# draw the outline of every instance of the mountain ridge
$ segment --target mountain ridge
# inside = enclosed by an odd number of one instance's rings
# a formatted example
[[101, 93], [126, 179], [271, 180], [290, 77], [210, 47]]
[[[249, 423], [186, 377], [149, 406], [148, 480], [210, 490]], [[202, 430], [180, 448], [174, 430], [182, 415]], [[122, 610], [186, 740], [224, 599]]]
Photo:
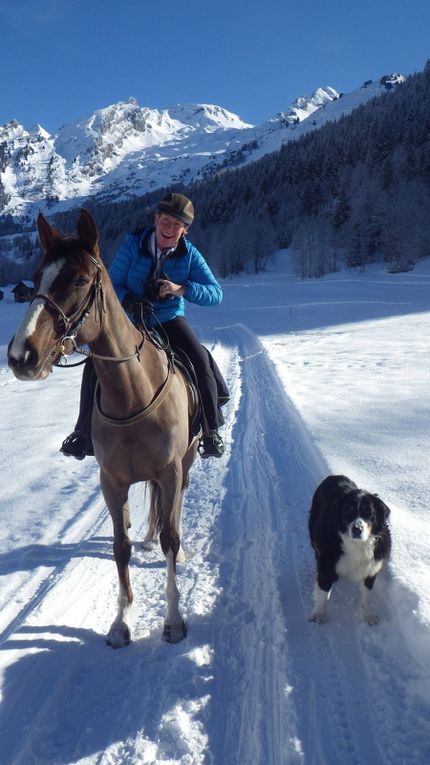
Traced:
[[139, 105], [134, 97], [97, 110], [88, 116], [62, 126], [53, 136], [38, 124], [27, 130], [14, 119], [0, 127], [0, 214], [19, 219], [33, 217], [37, 211], [58, 212], [76, 206], [89, 197], [97, 201], [117, 201], [139, 196], [162, 187], [202, 180], [220, 171], [254, 161], [281, 148], [283, 144], [319, 127], [328, 121], [338, 119], [372, 98], [390, 90], [405, 79], [401, 74], [391, 74], [374, 81], [367, 81], [360, 88], [347, 94], [340, 93], [330, 86], [317, 88], [312, 95], [298, 97], [286, 111], [281, 111], [257, 126], [246, 123], [237, 115], [219, 106], [211, 104], [178, 104], [167, 108], [155, 109]]

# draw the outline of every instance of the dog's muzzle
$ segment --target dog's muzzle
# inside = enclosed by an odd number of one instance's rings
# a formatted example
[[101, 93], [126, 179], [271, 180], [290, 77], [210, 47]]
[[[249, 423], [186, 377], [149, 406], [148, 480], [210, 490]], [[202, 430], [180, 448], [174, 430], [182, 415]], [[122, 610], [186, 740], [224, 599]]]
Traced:
[[359, 539], [363, 535], [364, 527], [364, 522], [360, 519], [358, 519], [352, 523], [350, 529], [351, 537], [355, 539]]

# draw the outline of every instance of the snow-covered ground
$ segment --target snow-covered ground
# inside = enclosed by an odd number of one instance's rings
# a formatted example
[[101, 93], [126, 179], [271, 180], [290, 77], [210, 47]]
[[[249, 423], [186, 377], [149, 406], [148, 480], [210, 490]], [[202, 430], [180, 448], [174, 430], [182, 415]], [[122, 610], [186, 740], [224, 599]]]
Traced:
[[[189, 318], [222, 367], [232, 391], [224, 431], [228, 450], [221, 460], [196, 461], [184, 509], [184, 545], [188, 560], [179, 573], [181, 604], [189, 627], [186, 640], [173, 646], [160, 640], [164, 609], [165, 564], [159, 549], [147, 554], [139, 546], [147, 524], [144, 486], [134, 486], [132, 501], [132, 578], [136, 602], [132, 645], [115, 652], [103, 640], [116, 611], [117, 577], [111, 551], [111, 523], [99, 490], [97, 464], [90, 458], [81, 463], [59, 456], [58, 447], [75, 422], [81, 369], [57, 370], [44, 382], [16, 382], [6, 363], [6, 346], [26, 306], [13, 305], [8, 290], [0, 306], [1, 495], [0, 558], [0, 765], [141, 765], [211, 765], [365, 765], [423, 765], [430, 762], [430, 523], [427, 507], [429, 481], [430, 264], [424, 261], [408, 274], [389, 275], [376, 266], [363, 273], [344, 272], [316, 281], [298, 281], [292, 274], [286, 254], [279, 254], [277, 266], [259, 277], [243, 277], [225, 282], [225, 300], [218, 309], [189, 308]], [[362, 487], [379, 494], [392, 510], [393, 553], [390, 565], [376, 581], [375, 596], [381, 620], [372, 628], [358, 620], [356, 587], [342, 581], [333, 591], [326, 625], [309, 623], [315, 568], [307, 533], [307, 517], [313, 490], [328, 473], [346, 473]]]

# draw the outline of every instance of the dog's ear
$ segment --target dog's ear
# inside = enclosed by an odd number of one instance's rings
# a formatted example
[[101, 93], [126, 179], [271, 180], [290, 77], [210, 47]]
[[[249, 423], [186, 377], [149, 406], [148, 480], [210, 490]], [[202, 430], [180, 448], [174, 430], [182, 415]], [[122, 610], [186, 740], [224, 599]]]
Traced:
[[387, 520], [390, 515], [390, 508], [382, 501], [378, 495], [373, 495], [374, 506], [378, 521], [382, 525]]
[[346, 532], [348, 524], [348, 514], [352, 503], [350, 494], [349, 493], [345, 495], [343, 494], [337, 496], [331, 501], [330, 506], [331, 511], [330, 515], [332, 523], [333, 531], [341, 530], [342, 532]]

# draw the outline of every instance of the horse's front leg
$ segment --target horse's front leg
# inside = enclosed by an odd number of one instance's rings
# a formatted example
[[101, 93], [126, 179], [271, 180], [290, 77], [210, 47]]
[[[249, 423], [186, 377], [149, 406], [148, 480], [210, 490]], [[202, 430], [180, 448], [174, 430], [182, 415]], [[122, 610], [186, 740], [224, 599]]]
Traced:
[[119, 648], [129, 644], [131, 639], [131, 635], [129, 623], [129, 614], [133, 599], [129, 575], [129, 563], [131, 556], [131, 543], [128, 536], [129, 520], [128, 497], [128, 490], [113, 483], [111, 479], [101, 473], [101, 486], [105, 500], [112, 518], [114, 535], [113, 550], [119, 578], [118, 611], [116, 617], [111, 626], [106, 639], [107, 644], [115, 648]]
[[167, 569], [166, 596], [166, 614], [163, 631], [163, 640], [173, 643], [180, 642], [186, 635], [186, 626], [179, 609], [180, 594], [177, 586], [176, 569], [177, 559], [181, 557], [180, 533], [180, 519], [183, 491], [183, 480], [181, 467], [170, 466], [170, 469], [165, 471], [162, 479], [159, 483], [160, 488], [159, 499], [160, 505], [159, 509], [161, 521], [160, 543], [166, 559]]
[[167, 605], [162, 637], [166, 642], [175, 643], [181, 641], [186, 635], [186, 627], [185, 622], [179, 610], [179, 601], [180, 597], [176, 579], [176, 564], [172, 550], [169, 550], [166, 554], [167, 571], [166, 594], [166, 605]]

